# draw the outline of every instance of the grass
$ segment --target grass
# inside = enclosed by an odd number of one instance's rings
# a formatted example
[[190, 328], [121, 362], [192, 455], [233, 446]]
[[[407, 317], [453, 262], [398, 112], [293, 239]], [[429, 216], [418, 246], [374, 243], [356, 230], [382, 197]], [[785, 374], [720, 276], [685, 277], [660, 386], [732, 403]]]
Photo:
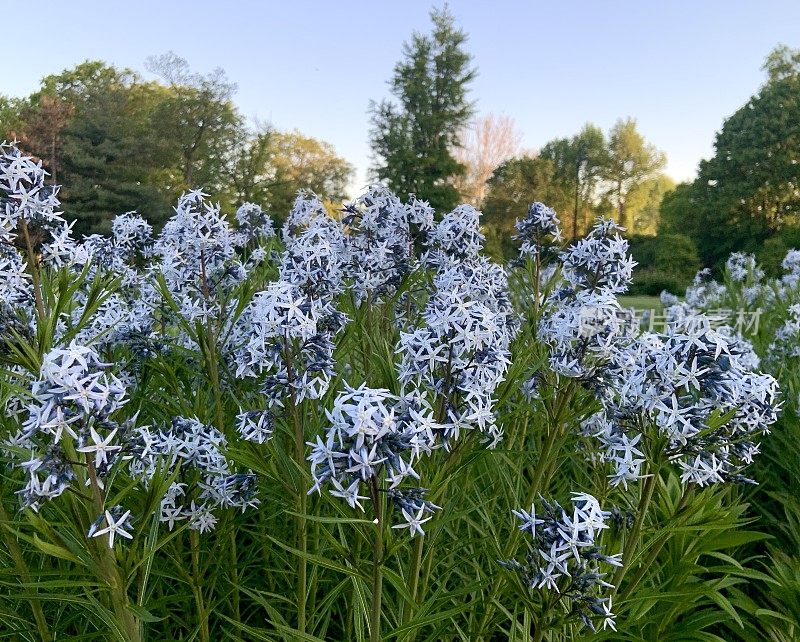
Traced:
[[624, 307], [631, 307], [640, 310], [655, 310], [659, 312], [664, 308], [658, 296], [636, 295], [618, 296], [620, 304]]

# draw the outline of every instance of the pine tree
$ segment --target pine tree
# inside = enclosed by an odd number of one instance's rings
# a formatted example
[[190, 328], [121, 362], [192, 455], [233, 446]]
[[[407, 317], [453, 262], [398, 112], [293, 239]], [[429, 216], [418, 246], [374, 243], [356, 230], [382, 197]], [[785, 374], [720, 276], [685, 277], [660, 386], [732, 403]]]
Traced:
[[385, 101], [370, 106], [372, 122], [371, 145], [375, 160], [374, 173], [378, 179], [384, 181], [398, 194], [412, 193], [427, 201], [438, 210], [448, 211], [458, 203], [459, 195], [451, 180], [464, 174], [466, 168], [454, 158], [452, 151], [459, 143], [459, 134], [473, 114], [473, 104], [467, 100], [467, 86], [475, 78], [476, 70], [470, 66], [471, 57], [464, 49], [467, 35], [455, 26], [454, 16], [446, 8], [432, 11], [433, 32], [429, 35], [414, 33], [411, 42], [404, 45], [403, 60], [396, 65], [390, 85], [397, 102]]

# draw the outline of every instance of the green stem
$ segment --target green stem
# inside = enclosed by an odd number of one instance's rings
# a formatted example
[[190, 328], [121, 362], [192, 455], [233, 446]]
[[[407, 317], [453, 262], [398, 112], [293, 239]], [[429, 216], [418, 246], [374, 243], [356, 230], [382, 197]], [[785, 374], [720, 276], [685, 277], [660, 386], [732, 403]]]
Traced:
[[[110, 588], [110, 596], [111, 604], [118, 623], [130, 642], [141, 642], [140, 626], [129, 606], [129, 601], [126, 588], [126, 583], [121, 575], [113, 550], [103, 542], [98, 544], [100, 564], [104, 577]], [[86, 453], [86, 460], [94, 509], [96, 514], [102, 514], [105, 508], [96, 473], [95, 467], [90, 455]]]
[[554, 445], [558, 437], [560, 431], [557, 427], [553, 427], [548, 433], [537, 462], [535, 473], [528, 490], [523, 507], [526, 510], [536, 497], [537, 493], [539, 493], [541, 484], [544, 477], [545, 470], [550, 468], [549, 463], [549, 459]]
[[240, 609], [240, 595], [239, 588], [238, 559], [236, 533], [235, 528], [231, 527], [229, 530], [230, 545], [231, 563], [230, 574], [233, 587], [232, 605], [233, 615], [236, 622], [241, 622]]
[[373, 542], [373, 578], [370, 623], [370, 642], [379, 642], [381, 629], [382, 584], [383, 578], [382, 568], [384, 547], [383, 538], [383, 527], [380, 495], [376, 478], [372, 477], [370, 481], [370, 489], [375, 517], [375, 538]]
[[[658, 543], [653, 546], [643, 564], [642, 563], [633, 578], [629, 582], [624, 591], [619, 594], [619, 602], [624, 601], [635, 589], [650, 569], [669, 538], [669, 531]], [[688, 504], [693, 488], [685, 486], [680, 502], [674, 513], [673, 517], [677, 517], [686, 506]]]
[[542, 642], [546, 631], [548, 627], [547, 625], [549, 613], [557, 604], [558, 597], [553, 603], [550, 598], [545, 598], [543, 601], [541, 612], [538, 619], [536, 620], [534, 632], [532, 636], [532, 642]]
[[198, 615], [200, 626], [199, 635], [201, 642], [210, 642], [210, 637], [208, 615], [205, 607], [203, 593], [199, 561], [199, 533], [195, 530], [191, 530], [189, 535], [190, 537], [192, 568], [192, 581]]
[[28, 261], [28, 265], [32, 280], [36, 310], [39, 320], [45, 318], [45, 311], [42, 293], [38, 259], [35, 254], [26, 219], [21, 218], [18, 224], [25, 244], [25, 248]]
[[623, 549], [622, 564], [616, 571], [612, 582], [616, 591], [620, 585], [637, 549], [646, 514], [652, 499], [658, 475], [658, 469], [651, 471], [650, 475], [645, 478], [634, 524], [630, 532], [626, 538], [625, 544]]
[[401, 625], [407, 624], [413, 615], [415, 609], [419, 584], [419, 576], [423, 557], [424, 541], [424, 537], [415, 537], [414, 548], [413, 555], [409, 572], [408, 590], [410, 595], [414, 600], [414, 604], [403, 604], [401, 611]]
[[307, 490], [304, 476], [302, 471], [305, 465], [305, 452], [304, 429], [299, 415], [296, 397], [293, 386], [294, 376], [292, 355], [289, 345], [288, 338], [284, 338], [284, 360], [286, 364], [288, 381], [290, 392], [289, 410], [293, 427], [294, 443], [294, 458], [298, 467], [297, 498], [296, 547], [300, 553], [297, 560], [296, 587], [297, 613], [297, 628], [302, 633], [306, 632], [307, 569], [307, 521], [305, 516], [307, 508]]
[[544, 635], [544, 628], [539, 621], [537, 622], [533, 637], [532, 638], [532, 642], [542, 642]]

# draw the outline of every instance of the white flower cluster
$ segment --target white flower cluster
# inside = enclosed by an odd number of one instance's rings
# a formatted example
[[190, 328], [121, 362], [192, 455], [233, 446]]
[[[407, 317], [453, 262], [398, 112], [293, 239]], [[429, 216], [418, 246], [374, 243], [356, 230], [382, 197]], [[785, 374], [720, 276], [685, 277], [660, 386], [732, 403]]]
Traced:
[[237, 417], [237, 430], [241, 438], [247, 441], [260, 444], [266, 443], [272, 436], [274, 431], [274, 419], [269, 410], [259, 410], [255, 411], [241, 411]]
[[125, 435], [130, 429], [130, 422], [123, 425], [116, 422], [112, 416], [124, 405], [126, 392], [122, 383], [92, 349], [72, 343], [65, 349], [55, 348], [44, 355], [38, 379], [32, 382], [30, 392], [31, 398], [26, 408], [26, 418], [20, 430], [5, 444], [12, 455], [20, 449], [30, 454], [28, 460], [18, 463], [27, 475], [27, 483], [20, 492], [25, 506], [37, 510], [43, 500], [55, 498], [63, 493], [77, 477], [73, 464], [67, 453], [76, 452], [83, 454], [100, 488], [122, 453]]
[[[128, 473], [146, 483], [163, 459], [181, 463], [181, 473], [165, 499], [162, 518], [188, 519], [192, 527], [205, 531], [214, 525], [214, 507], [245, 507], [254, 504], [254, 476], [233, 473], [222, 456], [222, 434], [191, 420], [177, 420], [171, 429], [153, 433], [146, 428], [133, 428], [137, 416], [124, 415], [125, 388], [120, 377], [130, 379], [141, 361], [175, 344], [196, 349], [184, 328], [215, 315], [230, 315], [238, 304], [231, 292], [265, 255], [258, 243], [274, 235], [270, 219], [256, 205], [246, 204], [237, 212], [238, 228], [233, 228], [198, 190], [184, 195], [162, 233], [154, 239], [152, 227], [133, 211], [114, 218], [111, 238], [93, 235], [76, 242], [70, 226], [58, 212], [58, 187], [45, 185], [46, 171], [13, 145], [0, 145], [0, 351], [17, 335], [30, 339], [36, 331], [35, 297], [30, 273], [53, 279], [53, 270], [70, 270], [76, 277], [68, 308], [57, 318], [53, 340], [56, 347], [44, 355], [38, 376], [30, 385], [30, 402], [13, 395], [5, 404], [5, 412], [21, 418], [22, 428], [3, 445], [25, 474], [26, 483], [20, 493], [23, 503], [36, 511], [44, 500], [60, 495], [78, 478], [104, 492], [109, 475], [123, 464]], [[91, 538], [107, 534], [111, 547], [115, 536], [129, 537], [130, 512], [114, 505], [103, 512], [88, 531]], [[115, 375], [99, 355], [123, 345], [131, 356]], [[270, 431], [265, 422], [251, 416], [241, 427], [245, 438], [264, 440]], [[246, 246], [251, 258], [245, 266], [238, 254]], [[23, 369], [12, 367], [13, 376], [25, 382]], [[76, 470], [75, 453], [87, 462]], [[116, 279], [113, 291], [101, 285]], [[158, 281], [166, 283], [166, 296]]]
[[727, 481], [747, 481], [741, 473], [758, 452], [757, 437], [769, 433], [769, 426], [776, 421], [779, 407], [777, 382], [772, 376], [750, 370], [747, 366], [752, 359], [749, 348], [742, 349], [736, 337], [713, 330], [706, 318], [694, 317], [679, 325], [669, 326], [665, 334], [645, 333], [628, 344], [617, 347], [605, 374], [607, 386], [603, 398], [604, 410], [584, 422], [584, 431], [600, 440], [605, 459], [613, 463], [612, 483], [617, 484], [640, 478], [646, 450], [659, 436], [666, 437], [665, 457], [681, 466], [683, 480], [701, 485]]
[[306, 192], [301, 192], [295, 202], [283, 230], [283, 241], [286, 248], [281, 258], [280, 273], [280, 280], [295, 285], [309, 296], [328, 300], [344, 290], [344, 267], [346, 260], [346, 239], [341, 224], [328, 216], [324, 206], [318, 198]]
[[281, 406], [289, 394], [297, 404], [304, 399], [319, 399], [327, 391], [333, 372], [333, 334], [344, 325], [345, 319], [330, 303], [323, 303], [322, 299], [308, 297], [295, 285], [281, 280], [269, 284], [265, 290], [255, 295], [234, 325], [229, 341], [238, 377], [259, 377], [262, 382], [262, 391], [268, 398], [270, 406]]
[[555, 211], [540, 202], [536, 202], [531, 205], [525, 218], [516, 222], [515, 228], [517, 233], [513, 238], [522, 242], [518, 253], [521, 259], [526, 257], [537, 258], [541, 260], [546, 260], [555, 254], [555, 247], [563, 241], [563, 236], [560, 226], [560, 221]]
[[626, 292], [632, 278], [632, 270], [635, 264], [628, 254], [628, 243], [618, 235], [621, 229], [611, 221], [600, 219], [588, 235], [561, 253], [559, 259], [564, 282], [552, 292], [545, 303], [544, 314], [538, 327], [538, 338], [550, 348], [550, 365], [555, 372], [565, 376], [589, 379], [611, 356], [616, 343], [632, 333], [633, 328], [628, 316], [619, 303], [616, 295]]
[[[343, 268], [345, 257], [345, 240], [340, 224], [329, 217], [321, 201], [309, 193], [300, 192], [283, 229], [283, 237], [286, 248], [281, 257], [278, 280], [267, 285], [265, 289], [255, 294], [233, 326], [226, 345], [237, 377], [259, 378], [261, 392], [266, 396], [269, 407], [282, 406], [289, 396], [294, 404], [307, 399], [320, 399], [328, 389], [333, 373], [334, 336], [346, 325], [347, 317], [336, 309], [334, 297], [344, 289]], [[269, 437], [263, 429], [257, 429], [240, 415], [239, 433], [246, 439], [263, 442]], [[243, 413], [252, 419], [258, 414], [262, 427], [273, 420], [266, 410], [254, 410]]]
[[[85, 285], [75, 291], [70, 318], [59, 319], [58, 336], [79, 322], [83, 325], [76, 339], [101, 349], [121, 344], [129, 346], [137, 359], [163, 350], [167, 342], [195, 349], [184, 327], [231, 311], [237, 303], [230, 300], [231, 289], [244, 280], [247, 272], [266, 256], [257, 244], [275, 235], [269, 218], [256, 204], [244, 204], [237, 213], [238, 228], [233, 228], [220, 214], [219, 207], [207, 204], [201, 191], [186, 192], [179, 201], [176, 212], [155, 240], [151, 226], [133, 211], [114, 218], [111, 238], [93, 235], [78, 241], [73, 238], [71, 227], [58, 212], [58, 187], [45, 185], [46, 173], [40, 163], [21, 153], [15, 145], [0, 144], [0, 242], [0, 328], [24, 333], [34, 327], [34, 295], [23, 256], [34, 257], [40, 268], [69, 268], [77, 274], [86, 271]], [[121, 287], [103, 297], [100, 309], [88, 319], [82, 316], [89, 295], [87, 289], [97, 275], [120, 278]], [[250, 260], [244, 265], [236, 252], [248, 245]], [[164, 278], [171, 302], [165, 300], [156, 280]], [[157, 324], [161, 330], [157, 336], [153, 329]]]
[[730, 255], [726, 262], [726, 271], [729, 278], [735, 282], [743, 283], [749, 280], [756, 281], [761, 281], [765, 275], [764, 271], [758, 266], [754, 255], [740, 252], [735, 252]]
[[433, 211], [427, 203], [419, 201], [412, 196], [406, 205], [388, 189], [380, 183], [369, 187], [368, 191], [344, 208], [346, 215], [343, 220], [348, 232], [346, 239], [347, 268], [353, 280], [353, 293], [357, 303], [375, 304], [383, 298], [394, 294], [404, 278], [415, 266], [415, 244], [426, 241], [428, 233], [434, 230]]
[[766, 328], [771, 340], [763, 355], [763, 367], [781, 379], [794, 374], [793, 363], [800, 354], [800, 251], [793, 249], [788, 251], [782, 262], [784, 274], [777, 278], [765, 278], [764, 271], [750, 254], [735, 253], [728, 259], [723, 276], [724, 284], [711, 279], [710, 270], [703, 270], [696, 276], [694, 284], [687, 289], [685, 303], [673, 299], [666, 311], [672, 322], [679, 321], [684, 324], [686, 319], [721, 309], [742, 319], [746, 316], [756, 321], [743, 326], [737, 319], [736, 331], [723, 327], [717, 329], [737, 342], [739, 361], [754, 371], [760, 367], [759, 360], [746, 337], [764, 335], [762, 328]]
[[237, 210], [235, 216], [238, 226], [234, 233], [235, 243], [238, 246], [245, 246], [274, 238], [276, 235], [271, 218], [257, 203], [244, 202]]
[[490, 444], [495, 445], [503, 436], [495, 421], [493, 393], [504, 379], [510, 360], [509, 346], [518, 325], [508, 297], [506, 275], [503, 268], [476, 254], [462, 258], [451, 256], [441, 252], [437, 261], [438, 268], [433, 280], [431, 293], [419, 324], [401, 333], [397, 352], [402, 356], [397, 375], [405, 388], [411, 387], [419, 394], [432, 394], [431, 402], [441, 408], [438, 418], [446, 427], [442, 434], [444, 447], [449, 447], [449, 442], [458, 438], [461, 429], [477, 429], [485, 434]]
[[61, 205], [57, 197], [58, 187], [45, 184], [47, 173], [43, 168], [41, 161], [36, 162], [29, 156], [24, 155], [14, 144], [1, 143], [0, 148], [0, 240], [11, 243], [16, 237], [16, 233], [22, 224], [29, 226], [49, 236], [68, 226], [66, 222], [56, 210]]
[[177, 522], [187, 520], [190, 529], [206, 532], [214, 529], [217, 519], [214, 510], [229, 508], [247, 509], [259, 505], [256, 495], [256, 476], [251, 473], [236, 473], [231, 467], [224, 454], [227, 444], [225, 436], [216, 428], [191, 418], [175, 417], [169, 427], [155, 431], [145, 427], [138, 428], [131, 444], [132, 457], [129, 465], [131, 475], [146, 486], [157, 473], [168, 476], [178, 471], [177, 479], [171, 483], [161, 501], [160, 508], [160, 520], [172, 530]]
[[[361, 501], [369, 499], [375, 502], [378, 485], [384, 479], [390, 486], [389, 498], [402, 514], [404, 521], [394, 528], [407, 527], [412, 534], [424, 534], [421, 525], [431, 518], [424, 516], [439, 508], [424, 499], [425, 490], [420, 488], [400, 489], [399, 485], [408, 477], [420, 479], [413, 466], [421, 453], [429, 453], [435, 441], [435, 433], [441, 428], [433, 421], [430, 409], [420, 399], [412, 397], [398, 398], [387, 390], [365, 387], [351, 388], [345, 384], [345, 390], [336, 395], [332, 411], [326, 411], [329, 425], [324, 439], [318, 436], [315, 442], [308, 443], [312, 450], [309, 458], [314, 484], [310, 492], [319, 491], [326, 482], [331, 484], [330, 494], [344, 499], [351, 507], [365, 510]], [[370, 495], [360, 494], [366, 490]]]
[[538, 515], [534, 505], [529, 512], [522, 510], [512, 512], [522, 522], [518, 527], [529, 536], [528, 551], [524, 563], [515, 559], [500, 562], [502, 566], [519, 574], [524, 584], [532, 591], [552, 591], [570, 602], [569, 617], [579, 620], [591, 631], [596, 631], [595, 619], [601, 618], [603, 628], [615, 629], [615, 618], [611, 608], [611, 598], [602, 596], [605, 590], [615, 588], [603, 579], [602, 565], [621, 566], [620, 555], [605, 556], [597, 540], [601, 532], [608, 527], [606, 520], [612, 513], [602, 510], [594, 496], [582, 493], [572, 493], [573, 510], [569, 514], [560, 504], [542, 499], [542, 510]]
[[784, 287], [794, 290], [800, 285], [800, 250], [792, 249], [787, 252], [782, 262], [782, 267], [786, 273], [781, 280]]
[[786, 365], [788, 360], [800, 357], [800, 303], [796, 303], [788, 307], [788, 317], [775, 333], [773, 341], [769, 345], [766, 357], [766, 363], [775, 371]]
[[479, 255], [486, 237], [480, 232], [480, 212], [470, 205], [465, 204], [459, 206], [444, 216], [440, 222], [430, 231], [428, 239], [429, 250], [426, 259], [430, 264], [436, 266], [442, 261], [471, 259]]
[[[0, 242], [0, 336], [6, 337], [11, 335], [12, 330], [24, 336], [31, 334], [34, 328], [34, 297], [30, 275], [26, 270], [26, 264], [22, 257], [16, 250]], [[0, 339], [0, 350], [3, 344]]]
[[715, 307], [719, 307], [723, 302], [726, 292], [725, 286], [712, 279], [710, 268], [704, 268], [695, 275], [692, 285], [687, 288], [685, 298], [686, 302], [690, 307], [698, 309], [709, 309]]

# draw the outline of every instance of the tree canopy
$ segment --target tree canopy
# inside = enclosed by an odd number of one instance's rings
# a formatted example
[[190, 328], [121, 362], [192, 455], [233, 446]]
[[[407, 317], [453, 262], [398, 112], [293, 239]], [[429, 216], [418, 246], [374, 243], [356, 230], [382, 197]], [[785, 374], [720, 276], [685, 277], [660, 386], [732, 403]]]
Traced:
[[718, 265], [731, 251], [756, 251], [767, 237], [786, 228], [798, 225], [798, 212], [800, 208], [800, 51], [780, 46], [767, 57], [764, 67], [768, 78], [759, 91], [725, 121], [714, 142], [714, 155], [700, 164], [697, 178], [665, 202], [661, 209], [662, 223], [666, 228], [690, 234], [697, 240], [701, 256], [706, 265]]
[[117, 68], [101, 61], [86, 61], [70, 69], [44, 77], [38, 90], [26, 98], [0, 98], [0, 138], [18, 139], [23, 150], [41, 159], [50, 176], [48, 181], [65, 185], [60, 195], [67, 218], [76, 219], [75, 232], [85, 234], [107, 230], [114, 215], [135, 209], [156, 226], [168, 217], [181, 191], [200, 187], [219, 196], [225, 212], [244, 200], [257, 202], [281, 218], [287, 214], [297, 190], [311, 188], [324, 199], [342, 199], [353, 170], [329, 144], [295, 132], [281, 133], [268, 126], [248, 126], [233, 102], [235, 86], [219, 68], [205, 75], [192, 72], [186, 61], [171, 53], [150, 59], [147, 66], [161, 77], [161, 82], [145, 80], [133, 70]]
[[374, 157], [373, 173], [380, 180], [384, 181], [398, 194], [413, 194], [429, 203], [438, 210], [449, 210], [459, 202], [459, 194], [453, 183], [453, 179], [464, 174], [467, 168], [453, 156], [453, 148], [459, 145], [459, 135], [473, 114], [473, 105], [467, 99], [468, 86], [477, 73], [470, 65], [471, 57], [465, 50], [466, 34], [455, 26], [454, 16], [446, 9], [431, 12], [433, 31], [429, 34], [414, 33], [410, 42], [403, 46], [403, 59], [396, 65], [389, 85], [396, 102], [386, 100], [370, 106], [371, 122], [370, 144]]

